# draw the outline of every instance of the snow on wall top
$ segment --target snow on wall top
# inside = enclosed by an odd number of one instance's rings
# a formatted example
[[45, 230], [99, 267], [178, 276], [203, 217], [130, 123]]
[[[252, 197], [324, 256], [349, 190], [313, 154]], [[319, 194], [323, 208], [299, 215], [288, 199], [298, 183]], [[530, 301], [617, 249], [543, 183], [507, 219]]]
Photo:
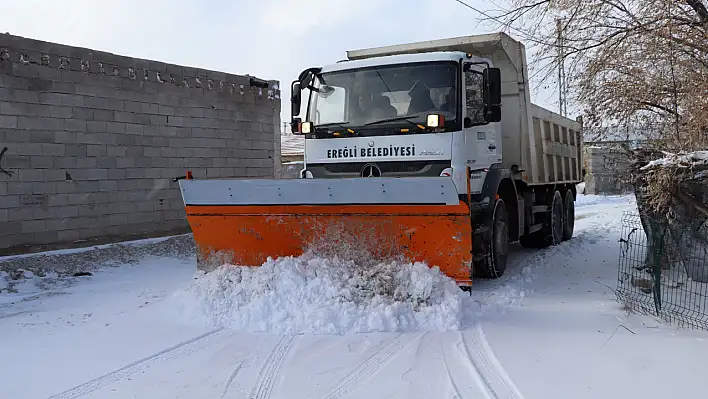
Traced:
[[665, 167], [693, 167], [701, 165], [708, 165], [708, 150], [704, 151], [700, 151], [676, 154], [665, 152], [665, 157], [660, 159], [654, 160], [649, 163], [640, 169], [644, 170], [658, 166]]

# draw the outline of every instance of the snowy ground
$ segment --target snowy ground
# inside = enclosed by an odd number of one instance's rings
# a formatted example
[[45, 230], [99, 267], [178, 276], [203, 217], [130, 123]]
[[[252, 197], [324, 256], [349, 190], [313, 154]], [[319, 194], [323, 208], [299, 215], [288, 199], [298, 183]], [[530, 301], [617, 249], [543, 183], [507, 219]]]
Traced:
[[[617, 276], [619, 221], [622, 211], [635, 209], [630, 197], [580, 196], [577, 207], [576, 235], [571, 241], [544, 251], [514, 250], [508, 274], [498, 280], [477, 281], [468, 297], [439, 275], [419, 265], [403, 265], [389, 274], [394, 280], [419, 282], [395, 291], [385, 275], [367, 275], [365, 271], [327, 259], [303, 259], [273, 262], [262, 270], [224, 271], [195, 280], [194, 262], [183, 239], [149, 242], [99, 250], [127, 264], [98, 266], [97, 251], [75, 251], [68, 255], [33, 257], [0, 258], [9, 272], [0, 277], [0, 398], [458, 398], [629, 398], [702, 397], [708, 389], [708, 364], [699, 360], [708, 357], [708, 333], [674, 329], [646, 316], [629, 314], [613, 299]], [[333, 289], [345, 287], [344, 295]]]

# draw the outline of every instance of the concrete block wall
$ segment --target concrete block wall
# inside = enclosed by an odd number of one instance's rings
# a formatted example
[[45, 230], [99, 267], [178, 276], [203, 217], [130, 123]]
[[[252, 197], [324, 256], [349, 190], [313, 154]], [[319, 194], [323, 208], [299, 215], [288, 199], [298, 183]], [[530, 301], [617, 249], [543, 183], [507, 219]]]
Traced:
[[278, 82], [124, 56], [0, 34], [0, 151], [6, 148], [0, 160], [0, 254], [29, 251], [33, 248], [60, 247], [79, 241], [155, 235], [175, 231], [188, 231], [178, 187], [171, 179], [192, 169], [195, 178], [276, 177], [280, 164], [280, 94]]
[[621, 194], [628, 191], [629, 187], [622, 183], [621, 179], [629, 166], [629, 162], [626, 154], [620, 151], [618, 147], [612, 144], [605, 145], [590, 145], [585, 148], [585, 157], [587, 164], [586, 187], [585, 185], [586, 194]]

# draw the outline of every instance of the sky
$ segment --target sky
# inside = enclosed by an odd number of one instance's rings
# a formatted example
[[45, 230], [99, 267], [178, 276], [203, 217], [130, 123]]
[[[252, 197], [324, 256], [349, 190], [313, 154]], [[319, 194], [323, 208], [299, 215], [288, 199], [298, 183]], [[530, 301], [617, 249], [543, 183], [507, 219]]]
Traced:
[[[500, 31], [499, 26], [481, 22], [483, 16], [453, 0], [130, 0], [108, 1], [84, 0], [0, 0], [0, 13], [3, 17], [2, 31], [24, 37], [105, 51], [127, 56], [142, 58], [281, 81], [282, 102], [281, 122], [290, 121], [289, 90], [290, 83], [305, 68], [329, 64], [345, 58], [347, 50]], [[532, 102], [557, 112], [557, 95], [552, 83], [545, 88], [532, 81]], [[497, 10], [499, 1], [467, 0], [468, 4], [484, 11]]]

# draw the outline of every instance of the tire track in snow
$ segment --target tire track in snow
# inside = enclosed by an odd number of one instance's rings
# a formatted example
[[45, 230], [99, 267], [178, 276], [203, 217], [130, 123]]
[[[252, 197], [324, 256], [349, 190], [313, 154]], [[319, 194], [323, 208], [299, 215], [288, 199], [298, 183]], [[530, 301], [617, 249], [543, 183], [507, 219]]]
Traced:
[[244, 351], [237, 351], [237, 355], [235, 356], [234, 361], [236, 364], [229, 376], [224, 385], [224, 389], [219, 399], [223, 399], [236, 397], [236, 394], [232, 392], [233, 384], [241, 369], [249, 362], [253, 359], [253, 352], [258, 348], [262, 347], [262, 341], [259, 341], [259, 344], [254, 347], [253, 346], [249, 347]]
[[443, 364], [445, 368], [445, 371], [451, 386], [454, 391], [454, 395], [453, 398], [458, 399], [464, 398], [463, 397], [460, 392], [460, 390], [455, 382], [449, 367], [448, 366], [447, 356], [445, 355], [445, 351], [443, 347], [442, 341], [438, 335], [438, 343], [442, 356]]
[[494, 354], [479, 323], [477, 323], [471, 330], [467, 330], [470, 342], [468, 346], [464, 333], [461, 333], [461, 340], [465, 353], [471, 364], [475, 377], [479, 377], [480, 387], [486, 389], [488, 393], [487, 397], [499, 399], [502, 398], [523, 399], [523, 396], [513, 382], [499, 361]]
[[270, 397], [272, 391], [281, 368], [293, 343], [295, 336], [283, 336], [273, 348], [264, 363], [260, 371], [255, 385], [251, 391], [249, 398], [254, 399], [265, 399]]
[[195, 352], [212, 344], [223, 340], [236, 334], [221, 328], [206, 333], [186, 341], [184, 341], [152, 355], [141, 359], [121, 368], [69, 389], [61, 393], [53, 395], [48, 399], [67, 399], [80, 397], [111, 384], [115, 383], [160, 363], [178, 358]]
[[324, 399], [333, 399], [340, 398], [353, 391], [369, 378], [379, 371], [386, 361], [391, 359], [399, 352], [414, 338], [422, 334], [416, 333], [406, 333], [401, 334], [389, 341], [378, 344], [375, 348], [373, 353], [340, 381], [336, 385], [328, 394], [324, 396]]

